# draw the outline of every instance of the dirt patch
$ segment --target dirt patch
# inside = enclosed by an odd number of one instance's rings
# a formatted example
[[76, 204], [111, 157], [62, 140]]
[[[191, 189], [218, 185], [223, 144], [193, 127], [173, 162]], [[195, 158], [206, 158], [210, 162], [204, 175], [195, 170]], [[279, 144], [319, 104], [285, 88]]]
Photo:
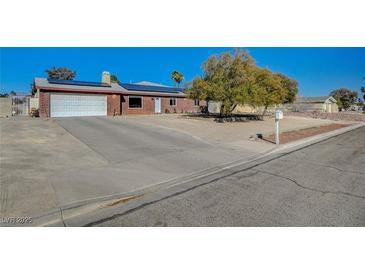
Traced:
[[[291, 131], [283, 132], [280, 135], [280, 143], [282, 144], [292, 142], [301, 139], [324, 133], [335, 130], [341, 128], [349, 126], [351, 124], [328, 124], [330, 125], [325, 125], [317, 127], [314, 127], [303, 129]], [[271, 135], [263, 137], [263, 140], [273, 143], [275, 143], [275, 134], [271, 134]]]

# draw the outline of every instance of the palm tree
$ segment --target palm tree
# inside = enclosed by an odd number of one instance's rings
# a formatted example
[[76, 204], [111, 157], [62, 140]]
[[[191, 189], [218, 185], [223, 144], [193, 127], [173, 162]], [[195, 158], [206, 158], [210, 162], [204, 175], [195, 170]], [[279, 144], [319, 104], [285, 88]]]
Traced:
[[184, 77], [182, 73], [178, 71], [177, 72], [176, 70], [171, 73], [171, 79], [175, 82], [175, 86], [176, 84], [179, 88], [179, 84], [184, 80]]

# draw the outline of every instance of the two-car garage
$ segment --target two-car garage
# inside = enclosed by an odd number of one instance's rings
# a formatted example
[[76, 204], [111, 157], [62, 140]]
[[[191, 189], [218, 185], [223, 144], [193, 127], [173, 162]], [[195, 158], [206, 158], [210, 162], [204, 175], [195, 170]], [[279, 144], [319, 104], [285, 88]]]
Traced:
[[75, 94], [50, 94], [50, 117], [65, 117], [88, 116], [107, 116], [107, 95]]
[[121, 93], [127, 91], [117, 83], [112, 83], [110, 80], [110, 74], [106, 72], [103, 72], [101, 82], [76, 81], [72, 80], [59, 80], [44, 78], [35, 78], [34, 83], [34, 88], [35, 98], [39, 98], [39, 115], [42, 117], [68, 117], [91, 116], [100, 116], [115, 115], [120, 113]]

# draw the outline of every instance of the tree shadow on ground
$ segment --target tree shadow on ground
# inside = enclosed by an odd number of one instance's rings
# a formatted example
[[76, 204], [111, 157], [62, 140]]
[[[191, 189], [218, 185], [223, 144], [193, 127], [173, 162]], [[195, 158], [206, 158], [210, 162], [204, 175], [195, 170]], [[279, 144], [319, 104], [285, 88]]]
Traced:
[[220, 123], [229, 122], [240, 122], [259, 121], [263, 121], [263, 117], [259, 114], [245, 113], [234, 114], [224, 115], [223, 116], [217, 113], [190, 113], [185, 115], [190, 118], [212, 119], [216, 122]]

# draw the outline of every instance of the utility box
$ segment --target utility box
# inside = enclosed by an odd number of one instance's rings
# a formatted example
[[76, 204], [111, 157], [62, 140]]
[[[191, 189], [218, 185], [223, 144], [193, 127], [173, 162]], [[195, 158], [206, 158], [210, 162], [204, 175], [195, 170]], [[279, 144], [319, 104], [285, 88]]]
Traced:
[[283, 112], [280, 110], [276, 110], [275, 113], [275, 118], [276, 120], [280, 120], [283, 119]]
[[29, 101], [29, 107], [30, 111], [32, 109], [39, 109], [39, 98], [37, 98], [33, 97], [35, 98], [30, 98]]

